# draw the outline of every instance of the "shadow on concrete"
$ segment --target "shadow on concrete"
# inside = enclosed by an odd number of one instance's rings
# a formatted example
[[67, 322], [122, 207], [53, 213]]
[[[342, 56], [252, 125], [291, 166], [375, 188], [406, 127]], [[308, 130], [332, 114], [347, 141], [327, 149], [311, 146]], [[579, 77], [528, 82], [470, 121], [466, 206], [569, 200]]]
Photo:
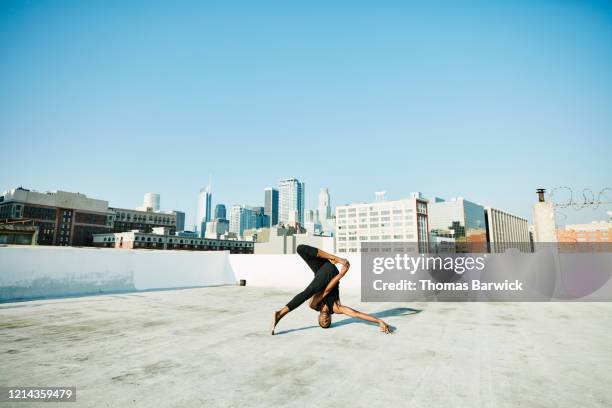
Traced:
[[319, 325], [311, 325], [313, 326], [308, 326], [299, 328], [291, 329], [275, 332], [275, 336], [277, 335], [288, 334], [288, 333], [300, 331], [315, 328], [319, 328]]
[[[382, 319], [389, 317], [404, 316], [418, 314], [423, 310], [404, 307], [398, 307], [385, 310], [378, 312], [372, 313], [370, 314], [376, 317]], [[333, 328], [355, 323], [359, 323], [377, 326], [377, 323], [370, 322], [355, 318], [347, 318], [336, 323], [332, 323], [331, 328]], [[395, 331], [395, 327], [390, 324], [392, 331]]]
[[[413, 315], [421, 312], [423, 310], [404, 307], [397, 307], [370, 314], [376, 317], [382, 319], [390, 317]], [[334, 328], [355, 323], [361, 323], [376, 326], [378, 324], [355, 318], [348, 318], [332, 324], [330, 328]], [[304, 327], [280, 331], [275, 333], [275, 335], [287, 334], [293, 332], [311, 329], [320, 327], [317, 325], [313, 325]], [[390, 325], [391, 331], [395, 331], [395, 327]]]

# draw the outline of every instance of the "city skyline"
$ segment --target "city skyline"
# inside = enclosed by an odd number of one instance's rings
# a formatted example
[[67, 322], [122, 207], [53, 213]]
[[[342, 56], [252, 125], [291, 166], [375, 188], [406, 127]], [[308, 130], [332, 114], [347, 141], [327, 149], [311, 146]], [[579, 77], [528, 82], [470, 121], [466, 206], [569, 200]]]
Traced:
[[[612, 84], [609, 75], [612, 57], [612, 7], [605, 3], [569, 2], [543, 2], [536, 5], [476, 2], [445, 7], [412, 3], [380, 5], [356, 4], [285, 5], [263, 10], [251, 4], [236, 7], [188, 2], [171, 9], [153, 4], [85, 3], [77, 7], [63, 1], [30, 3], [6, 1], [0, 5], [0, 51], [4, 56], [0, 71], [0, 138], [6, 170], [0, 176], [0, 188], [80, 191], [92, 197], [103, 197], [116, 206], [134, 208], [150, 190], [163, 196], [163, 207], [186, 211], [188, 226], [194, 223], [195, 198], [208, 173], [215, 174], [215, 203], [263, 205], [263, 189], [286, 177], [297, 177], [307, 185], [305, 209], [317, 209], [317, 190], [327, 186], [336, 205], [373, 201], [373, 191], [386, 190], [389, 198], [399, 199], [419, 190], [428, 198], [462, 196], [471, 201], [502, 209], [531, 220], [535, 188], [570, 186], [579, 198], [583, 187], [598, 191], [609, 186], [612, 121], [607, 108], [612, 105]], [[569, 216], [559, 224], [606, 219], [606, 205], [597, 210], [560, 210]]]

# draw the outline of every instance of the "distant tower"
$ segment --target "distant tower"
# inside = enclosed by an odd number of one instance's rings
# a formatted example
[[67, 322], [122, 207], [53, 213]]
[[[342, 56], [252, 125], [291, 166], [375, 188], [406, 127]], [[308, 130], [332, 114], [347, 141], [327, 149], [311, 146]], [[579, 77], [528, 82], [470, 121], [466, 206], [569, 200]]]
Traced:
[[160, 211], [160, 194], [147, 192], [144, 196], [143, 207], [152, 209], [152, 211]]
[[298, 222], [303, 226], [304, 218], [305, 184], [294, 178], [289, 179], [281, 180], [279, 183], [279, 221], [285, 224]]
[[226, 212], [226, 208], [224, 204], [217, 204], [215, 207], [214, 215], [214, 219], [216, 220], [221, 219], [221, 220], [225, 220], [227, 215]]
[[274, 188], [270, 187], [265, 189], [265, 199], [264, 214], [268, 216], [270, 220], [270, 227], [278, 224], [279, 218], [279, 191]]
[[206, 222], [211, 221], [212, 201], [211, 182], [211, 178], [209, 178], [209, 183], [207, 187], [201, 189], [199, 194], [198, 201], [197, 212], [196, 227], [200, 232], [201, 237], [204, 237], [206, 226]]
[[319, 203], [318, 210], [319, 220], [322, 222], [332, 217], [331, 216], [330, 196], [327, 188], [321, 188], [319, 195]]

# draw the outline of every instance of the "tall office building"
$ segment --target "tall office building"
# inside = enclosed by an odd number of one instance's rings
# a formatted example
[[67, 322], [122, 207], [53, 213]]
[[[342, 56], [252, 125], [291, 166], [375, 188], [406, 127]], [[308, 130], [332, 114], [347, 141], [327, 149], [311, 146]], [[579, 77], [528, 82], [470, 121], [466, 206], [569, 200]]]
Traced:
[[245, 229], [249, 229], [256, 228], [257, 217], [255, 211], [248, 207], [243, 205], [233, 205], [230, 210], [229, 229], [230, 232], [235, 233], [240, 236], [242, 236]]
[[294, 178], [282, 180], [279, 183], [279, 220], [281, 223], [288, 224], [294, 220], [303, 226], [304, 220], [304, 212], [305, 190], [304, 183]]
[[305, 210], [305, 216], [304, 221], [307, 222], [315, 222], [315, 211], [311, 209], [307, 209], [309, 210]]
[[226, 219], [217, 218], [212, 221], [207, 222], [206, 226], [205, 237], [206, 238], [220, 239], [222, 236], [226, 235], [229, 230], [229, 221]]
[[175, 210], [170, 212], [176, 215], [176, 232], [184, 231], [185, 229], [185, 213], [181, 211], [177, 211]]
[[196, 229], [200, 232], [200, 236], [204, 237], [205, 230], [206, 226], [206, 222], [211, 221], [211, 214], [212, 198], [211, 187], [210, 182], [207, 187], [201, 189], [199, 194], [198, 201], [197, 210]]
[[222, 220], [226, 219], [227, 215], [226, 212], [226, 208], [224, 204], [217, 204], [215, 207], [214, 215], [214, 219], [217, 220]]
[[331, 218], [330, 196], [327, 188], [321, 188], [318, 199], [318, 211], [319, 219], [321, 223], [330, 218]]
[[150, 209], [150, 211], [160, 211], [160, 194], [155, 193], [151, 193], [149, 192], [144, 195], [143, 207]]
[[363, 203], [346, 205], [336, 207], [336, 248], [338, 252], [361, 252], [361, 242], [417, 242], [420, 251], [425, 252], [428, 244], [427, 222], [428, 216], [428, 206], [426, 200], [414, 196], [410, 198], [388, 201], [378, 201], [371, 203]]
[[265, 214], [265, 209], [261, 206], [246, 206], [246, 208], [253, 212], [255, 223], [254, 228], [264, 228], [270, 226], [270, 220], [269, 216]]
[[270, 187], [265, 189], [265, 199], [264, 214], [268, 216], [270, 221], [270, 227], [278, 224], [279, 218], [279, 193], [277, 189]]

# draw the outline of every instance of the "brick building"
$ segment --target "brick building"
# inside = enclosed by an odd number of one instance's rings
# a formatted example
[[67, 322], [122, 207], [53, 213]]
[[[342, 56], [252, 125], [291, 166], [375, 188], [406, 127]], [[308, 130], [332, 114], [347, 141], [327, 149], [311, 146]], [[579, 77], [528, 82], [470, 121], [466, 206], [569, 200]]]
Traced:
[[41, 245], [82, 246], [92, 246], [92, 234], [97, 233], [104, 233], [110, 231], [107, 221], [108, 201], [89, 198], [85, 194], [60, 191], [40, 193], [19, 187], [5, 192], [0, 198], [0, 222], [27, 221], [38, 228], [37, 243]]
[[570, 242], [580, 242], [603, 243], [612, 243], [612, 222], [608, 221], [602, 221], [586, 224], [581, 224], [567, 225], [558, 229], [557, 230], [557, 237], [559, 242], [569, 243]]

